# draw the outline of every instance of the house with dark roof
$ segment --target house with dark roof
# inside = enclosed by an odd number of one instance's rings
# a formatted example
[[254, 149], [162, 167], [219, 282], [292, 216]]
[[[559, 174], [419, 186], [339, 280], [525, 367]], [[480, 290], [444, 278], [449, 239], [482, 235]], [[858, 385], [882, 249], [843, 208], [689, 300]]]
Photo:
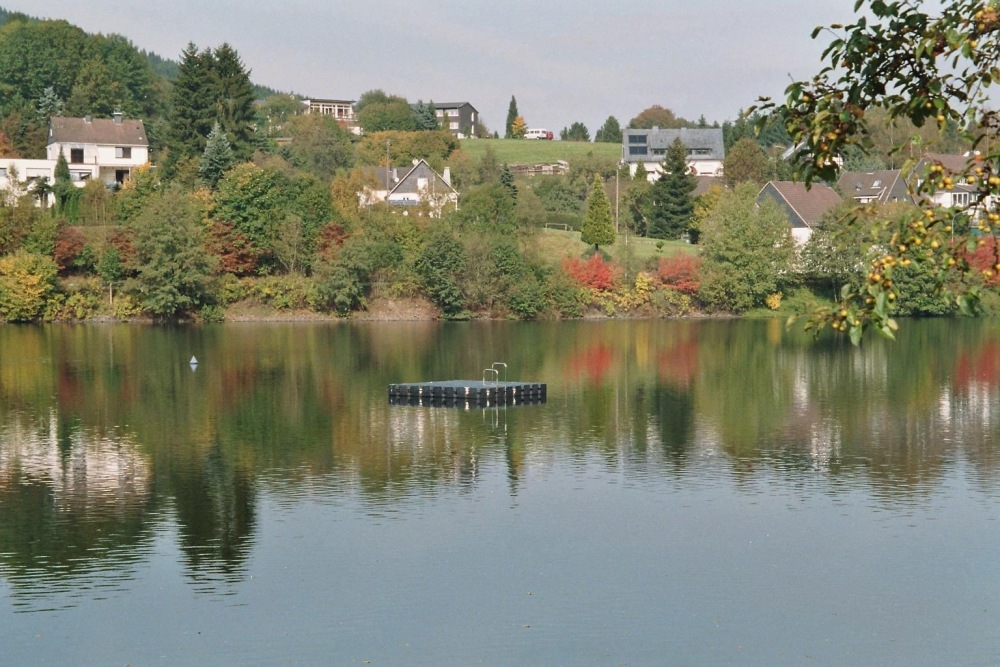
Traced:
[[900, 169], [893, 170], [877, 170], [864, 172], [854, 171], [842, 171], [838, 180], [838, 187], [843, 196], [851, 198], [861, 204], [902, 202], [914, 203], [908, 191], [907, 183]]
[[813, 184], [808, 190], [803, 183], [788, 181], [770, 181], [762, 188], [757, 197], [758, 204], [769, 198], [776, 202], [787, 214], [791, 227], [792, 234], [798, 244], [804, 244], [821, 221], [822, 215], [843, 201], [841, 195], [827, 185]]
[[142, 120], [125, 119], [121, 113], [115, 113], [111, 119], [85, 117], [81, 118], [51, 117], [46, 149], [46, 158], [54, 163], [62, 153], [68, 161], [72, 179], [78, 183], [93, 178], [109, 184], [125, 182], [133, 169], [149, 162], [149, 144]]
[[650, 129], [627, 128], [623, 132], [623, 160], [628, 164], [631, 176], [635, 173], [637, 166], [641, 163], [654, 181], [659, 177], [668, 147], [678, 138], [688, 151], [687, 164], [692, 173], [701, 176], [721, 176], [725, 155], [722, 128], [698, 128], [660, 129], [655, 127]]
[[434, 102], [435, 114], [441, 128], [450, 132], [460, 139], [475, 136], [475, 131], [480, 118], [477, 110], [469, 102], [440, 103]]
[[379, 202], [384, 202], [394, 207], [409, 208], [426, 212], [431, 217], [441, 217], [444, 211], [450, 208], [458, 209], [459, 194], [450, 183], [450, 170], [446, 167], [443, 174], [439, 174], [430, 167], [425, 160], [415, 160], [412, 166], [407, 168], [391, 167], [378, 167], [363, 169], [364, 175], [369, 182], [358, 195], [360, 206], [367, 207]]

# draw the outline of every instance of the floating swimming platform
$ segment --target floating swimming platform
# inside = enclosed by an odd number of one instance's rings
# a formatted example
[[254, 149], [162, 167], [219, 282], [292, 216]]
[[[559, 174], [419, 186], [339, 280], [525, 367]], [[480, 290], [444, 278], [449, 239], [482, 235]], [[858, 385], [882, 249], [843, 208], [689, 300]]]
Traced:
[[459, 407], [472, 405], [479, 406], [533, 404], [545, 403], [547, 398], [547, 386], [543, 383], [499, 380], [499, 372], [501, 368], [506, 372], [506, 363], [496, 362], [490, 368], [485, 369], [481, 380], [454, 380], [390, 384], [388, 388], [389, 403], [395, 405], [455, 406]]

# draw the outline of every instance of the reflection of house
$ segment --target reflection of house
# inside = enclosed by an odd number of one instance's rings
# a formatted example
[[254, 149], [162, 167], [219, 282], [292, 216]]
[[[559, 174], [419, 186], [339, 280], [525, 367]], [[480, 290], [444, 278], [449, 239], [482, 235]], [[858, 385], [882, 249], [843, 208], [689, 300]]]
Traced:
[[353, 100], [313, 99], [302, 100], [305, 113], [330, 116], [336, 119], [342, 126], [355, 134], [360, 134], [361, 130], [356, 117]]
[[443, 175], [439, 175], [423, 160], [416, 160], [408, 170], [395, 167], [381, 167], [365, 169], [365, 173], [378, 184], [373, 187], [366, 187], [358, 194], [360, 204], [366, 207], [378, 202], [385, 202], [392, 206], [409, 207], [425, 205], [431, 217], [440, 217], [446, 208], [452, 207], [458, 209], [458, 193], [450, 184], [450, 170], [446, 167]]
[[678, 137], [687, 150], [687, 164], [692, 173], [702, 176], [722, 175], [725, 154], [722, 128], [704, 128], [660, 129], [655, 127], [651, 129], [639, 129], [631, 128], [623, 130], [623, 156], [630, 169], [630, 174], [634, 175], [638, 164], [642, 163], [649, 174], [656, 174], [655, 180], [662, 171], [662, 165], [668, 148]]
[[786, 213], [791, 224], [793, 236], [798, 244], [805, 243], [819, 224], [824, 214], [842, 201], [841, 196], [834, 190], [826, 185], [814, 184], [808, 190], [803, 183], [787, 181], [770, 181], [762, 188], [757, 197], [758, 204], [768, 197], [776, 202]]
[[116, 112], [112, 119], [54, 117], [50, 119], [49, 133], [46, 153], [48, 160], [55, 162], [61, 153], [67, 158], [73, 181], [82, 181], [93, 178], [106, 183], [123, 183], [128, 177], [133, 169], [149, 161], [148, 141], [142, 121], [123, 118], [122, 114]]
[[434, 103], [435, 113], [441, 128], [450, 132], [458, 138], [464, 138], [474, 136], [479, 119], [477, 110], [468, 102], [459, 102], [457, 103]]
[[906, 180], [903, 178], [901, 170], [878, 170], [866, 172], [855, 172], [847, 171], [841, 172], [838, 182], [838, 187], [845, 197], [850, 197], [860, 204], [901, 202], [912, 203], [912, 198], [908, 192]]

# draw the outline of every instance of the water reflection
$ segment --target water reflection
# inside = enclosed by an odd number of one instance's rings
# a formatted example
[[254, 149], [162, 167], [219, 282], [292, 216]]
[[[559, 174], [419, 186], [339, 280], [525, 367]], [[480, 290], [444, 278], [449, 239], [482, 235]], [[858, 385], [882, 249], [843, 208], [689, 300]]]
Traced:
[[[227, 595], [246, 575], [264, 490], [276, 499], [356, 497], [371, 515], [391, 518], [443, 493], [477, 488], [486, 469], [501, 469], [513, 499], [539, 470], [599, 464], [631, 483], [648, 485], [729, 483], [746, 493], [758, 492], [762, 482], [832, 494], [863, 491], [877, 504], [920, 503], [958, 469], [966, 471], [976, 488], [995, 497], [1000, 473], [997, 438], [1000, 329], [991, 321], [911, 322], [894, 345], [873, 339], [857, 350], [838, 338], [815, 342], [774, 322], [637, 322], [302, 325], [235, 325], [171, 329], [127, 327], [0, 327], [0, 570], [22, 602], [72, 590], [113, 588], [148, 552], [158, 532], [176, 527], [179, 564], [195, 591]], [[548, 404], [507, 408], [437, 409], [386, 405], [388, 383], [467, 377], [498, 359], [510, 364], [511, 378], [548, 382]]]

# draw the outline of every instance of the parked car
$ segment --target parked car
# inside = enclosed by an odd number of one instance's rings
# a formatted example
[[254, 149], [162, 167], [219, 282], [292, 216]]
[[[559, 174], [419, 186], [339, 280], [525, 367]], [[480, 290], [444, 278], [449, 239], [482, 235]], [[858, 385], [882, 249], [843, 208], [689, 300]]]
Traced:
[[528, 129], [525, 134], [524, 139], [532, 139], [551, 140], [554, 138], [552, 132], [544, 129], [534, 128], [536, 129]]

